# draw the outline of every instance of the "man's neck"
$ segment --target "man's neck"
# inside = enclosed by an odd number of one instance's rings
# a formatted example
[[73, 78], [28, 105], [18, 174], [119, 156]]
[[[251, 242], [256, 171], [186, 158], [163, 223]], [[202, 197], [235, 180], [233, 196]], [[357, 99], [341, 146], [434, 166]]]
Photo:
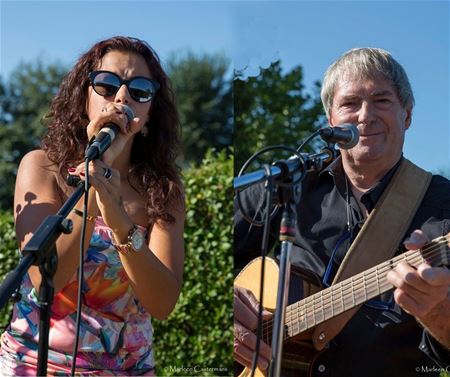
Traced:
[[343, 156], [342, 161], [345, 173], [353, 190], [361, 193], [361, 195], [372, 187], [384, 177], [388, 172], [398, 162], [399, 158], [397, 158], [388, 162], [376, 163], [378, 162], [368, 163], [365, 162], [361, 163], [348, 159]]
[[377, 164], [369, 164], [365, 163], [361, 164], [357, 164], [343, 157], [342, 161], [344, 170], [347, 177], [350, 188], [361, 210], [363, 217], [367, 218], [369, 214], [367, 209], [361, 201], [362, 196], [371, 188], [384, 177], [395, 164], [386, 164], [383, 166], [377, 166]]

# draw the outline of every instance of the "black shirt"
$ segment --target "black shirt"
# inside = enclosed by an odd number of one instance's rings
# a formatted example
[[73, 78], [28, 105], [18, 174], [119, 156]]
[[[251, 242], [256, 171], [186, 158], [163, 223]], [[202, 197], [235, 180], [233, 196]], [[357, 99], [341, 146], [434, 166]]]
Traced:
[[[394, 302], [391, 291], [364, 305], [330, 344], [329, 350], [321, 355], [315, 363], [314, 375], [321, 376], [418, 376], [426, 372], [427, 376], [439, 375], [439, 369], [450, 365], [450, 353], [421, 328], [413, 317], [405, 312]], [[321, 173], [309, 173], [302, 184], [302, 198], [295, 208], [297, 219], [296, 234], [291, 256], [293, 267], [304, 278], [318, 285], [325, 286], [331, 282], [337, 269], [364, 221], [362, 213], [346, 182], [341, 160], [337, 159]], [[447, 234], [450, 230], [450, 181], [440, 176], [433, 176], [430, 186], [403, 240], [414, 230], [421, 228], [430, 239]], [[259, 255], [263, 228], [249, 225], [236, 210], [235, 221], [235, 267], [241, 268], [252, 259]], [[361, 201], [370, 213], [398, 167], [398, 162], [377, 184], [363, 195]], [[248, 188], [241, 195], [244, 207], [253, 218], [255, 214], [254, 203], [258, 203], [262, 194], [262, 185]], [[271, 223], [271, 241], [275, 243], [280, 219], [278, 215]], [[403, 245], [399, 245], [397, 254], [405, 251]], [[299, 296], [294, 294], [290, 291], [290, 297]]]

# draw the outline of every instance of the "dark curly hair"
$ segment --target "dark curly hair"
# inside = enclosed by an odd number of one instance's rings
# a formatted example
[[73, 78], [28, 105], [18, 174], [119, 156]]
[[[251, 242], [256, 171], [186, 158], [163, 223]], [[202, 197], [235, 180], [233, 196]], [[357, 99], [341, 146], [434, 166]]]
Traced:
[[160, 84], [160, 88], [152, 102], [150, 119], [149, 134], [145, 137], [138, 133], [134, 136], [128, 179], [131, 185], [147, 199], [147, 210], [150, 226], [157, 221], [170, 223], [175, 220], [170, 211], [183, 205], [183, 191], [178, 169], [175, 163], [179, 145], [179, 118], [169, 79], [163, 70], [158, 56], [146, 42], [136, 38], [118, 36], [96, 43], [90, 50], [83, 54], [70, 72], [66, 75], [61, 84], [58, 93], [51, 103], [50, 110], [45, 120], [47, 127], [41, 146], [51, 161], [58, 166], [60, 176], [65, 177], [68, 168], [83, 161], [85, 148], [88, 142], [87, 138], [86, 127], [89, 122], [86, 110], [87, 95], [89, 86], [88, 73], [98, 68], [103, 57], [110, 51], [124, 51], [138, 54], [144, 58], [154, 79]]

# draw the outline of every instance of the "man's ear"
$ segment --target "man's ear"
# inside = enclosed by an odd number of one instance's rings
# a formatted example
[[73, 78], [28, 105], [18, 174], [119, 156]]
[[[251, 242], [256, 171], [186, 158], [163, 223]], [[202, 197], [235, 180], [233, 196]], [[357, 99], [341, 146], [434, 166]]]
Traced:
[[334, 127], [334, 125], [335, 127], [334, 122], [331, 115], [328, 117], [327, 116], [328, 123], [330, 127]]
[[405, 108], [406, 113], [405, 124], [405, 130], [409, 129], [410, 126], [412, 121], [412, 107], [411, 105], [407, 105], [406, 110]]

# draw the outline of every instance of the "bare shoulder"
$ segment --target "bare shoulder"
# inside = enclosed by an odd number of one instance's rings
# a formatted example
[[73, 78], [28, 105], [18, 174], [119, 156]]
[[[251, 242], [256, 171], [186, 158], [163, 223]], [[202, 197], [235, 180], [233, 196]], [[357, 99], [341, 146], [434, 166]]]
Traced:
[[52, 165], [55, 169], [55, 166], [49, 159], [47, 155], [44, 150], [38, 149], [37, 150], [33, 150], [27, 153], [22, 159], [20, 163], [21, 167], [24, 164], [28, 165], [32, 165], [36, 167], [37, 168], [51, 167]]
[[33, 198], [39, 201], [44, 200], [49, 200], [52, 202], [58, 202], [59, 197], [57, 194], [58, 190], [57, 183], [57, 168], [55, 164], [51, 162], [46, 154], [43, 150], [33, 150], [25, 155], [22, 159], [20, 163], [17, 175], [15, 193], [15, 202], [28, 201], [26, 198]]
[[[42, 150], [34, 150], [27, 153], [22, 159], [19, 166], [18, 174], [18, 178], [27, 178], [32, 180], [38, 177], [41, 182], [48, 179], [51, 180], [55, 180], [57, 171], [57, 167], [48, 157], [46, 153]], [[23, 175], [26, 177], [21, 177]]]

